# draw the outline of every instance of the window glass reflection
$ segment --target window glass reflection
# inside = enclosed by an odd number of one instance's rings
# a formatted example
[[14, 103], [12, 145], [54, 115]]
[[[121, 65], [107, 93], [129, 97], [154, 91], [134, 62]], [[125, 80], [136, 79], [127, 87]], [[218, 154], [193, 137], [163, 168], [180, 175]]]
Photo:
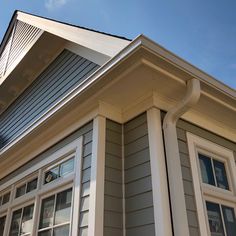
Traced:
[[60, 193], [57, 195], [56, 206], [55, 218], [55, 222], [56, 226], [58, 224], [64, 223], [70, 221], [71, 203], [72, 191], [71, 189]]
[[211, 232], [211, 236], [222, 236], [226, 235], [224, 233], [222, 219], [220, 211], [220, 209], [219, 205], [211, 202], [206, 202], [207, 211], [209, 224], [210, 232]]
[[215, 173], [216, 178], [217, 182], [217, 186], [224, 189], [229, 190], [229, 188], [226, 172], [224, 163], [216, 160], [213, 160]]
[[202, 180], [203, 182], [211, 185], [215, 185], [214, 176], [212, 167], [211, 160], [210, 158], [205, 156], [201, 154], [199, 154], [200, 167], [201, 171]]
[[31, 233], [30, 232], [32, 231], [33, 221], [33, 215], [34, 205], [30, 205], [30, 206], [25, 207], [23, 211], [23, 214], [21, 226], [21, 234]]
[[42, 201], [41, 214], [40, 219], [40, 223], [39, 228], [45, 228], [53, 225], [53, 218], [54, 206], [55, 196], [50, 196], [52, 197], [47, 198]]

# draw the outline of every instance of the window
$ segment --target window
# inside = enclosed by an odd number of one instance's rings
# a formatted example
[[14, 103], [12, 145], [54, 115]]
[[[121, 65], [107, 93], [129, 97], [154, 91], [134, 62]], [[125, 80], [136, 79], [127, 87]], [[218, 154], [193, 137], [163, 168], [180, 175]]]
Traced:
[[2, 216], [1, 218], [0, 216], [0, 235], [3, 235], [4, 231], [5, 224], [6, 218], [6, 216]]
[[201, 235], [216, 236], [235, 236], [236, 228], [236, 222], [235, 218], [236, 208], [236, 167], [233, 152], [223, 147], [189, 133], [187, 135], [191, 166], [193, 177], [194, 193], [195, 191], [198, 217], [199, 224]]
[[198, 155], [199, 157], [200, 167], [202, 179], [203, 183], [209, 184], [223, 189], [229, 190], [228, 180], [227, 178], [225, 166], [224, 162], [220, 161], [199, 153]]
[[[28, 236], [32, 235], [45, 236], [71, 236], [71, 232], [78, 234], [78, 217], [79, 211], [73, 207], [78, 208], [78, 203], [73, 204], [73, 200], [76, 196], [76, 201], [80, 201], [79, 187], [81, 182], [80, 175], [81, 169], [81, 152], [76, 150], [82, 147], [82, 140], [79, 138], [41, 161], [24, 172], [20, 174], [21, 180], [17, 175], [14, 182], [11, 178], [9, 186], [6, 182], [4, 186], [0, 186], [0, 236]], [[75, 224], [71, 224], [72, 220]], [[75, 167], [77, 171], [75, 173]], [[53, 184], [48, 183], [53, 182]]]
[[4, 194], [0, 196], [0, 206], [4, 205], [9, 202], [10, 198], [10, 192], [8, 192], [4, 193]]
[[39, 226], [39, 236], [44, 235], [53, 235], [57, 236], [61, 235], [65, 236], [69, 236], [70, 226], [71, 212], [72, 190], [73, 189], [69, 189], [54, 195], [53, 195], [45, 199], [43, 199], [41, 207], [40, 221]]
[[59, 164], [53, 167], [51, 167], [45, 172], [44, 183], [45, 184], [49, 183], [61, 177], [65, 176], [74, 171], [74, 158], [70, 158], [70, 159]]
[[27, 193], [28, 193], [38, 188], [37, 187], [38, 178], [37, 177], [35, 178], [34, 179], [29, 181], [18, 187], [17, 186], [15, 198], [17, 198], [26, 194]]
[[11, 236], [26, 235], [24, 236], [31, 235], [32, 231], [33, 222], [32, 221], [33, 218], [34, 204], [33, 204], [17, 210], [13, 212], [11, 224], [10, 231], [9, 235]]

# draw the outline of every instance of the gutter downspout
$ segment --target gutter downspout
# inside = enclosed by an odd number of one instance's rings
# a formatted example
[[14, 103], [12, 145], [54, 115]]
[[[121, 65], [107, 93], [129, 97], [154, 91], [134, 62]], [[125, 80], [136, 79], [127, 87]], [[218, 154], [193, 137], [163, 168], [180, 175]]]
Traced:
[[168, 111], [164, 118], [163, 126], [165, 146], [166, 150], [167, 168], [169, 183], [171, 205], [173, 225], [174, 235], [177, 236], [189, 236], [189, 231], [185, 200], [183, 183], [179, 151], [177, 135], [176, 124], [181, 115], [182, 115], [198, 102], [201, 92], [200, 81], [194, 78], [187, 82], [187, 91], [184, 99], [175, 106]]

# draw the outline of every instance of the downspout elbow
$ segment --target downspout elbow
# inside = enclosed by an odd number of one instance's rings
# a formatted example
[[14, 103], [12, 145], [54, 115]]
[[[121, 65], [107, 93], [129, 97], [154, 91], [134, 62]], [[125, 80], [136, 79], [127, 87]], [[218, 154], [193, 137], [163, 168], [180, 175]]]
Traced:
[[187, 92], [185, 96], [181, 102], [180, 102], [175, 106], [169, 110], [165, 116], [163, 124], [163, 129], [165, 129], [171, 124], [176, 125], [176, 123], [180, 116], [190, 109], [193, 106], [197, 103], [200, 97], [201, 92], [200, 83], [198, 79], [193, 78], [187, 82]]

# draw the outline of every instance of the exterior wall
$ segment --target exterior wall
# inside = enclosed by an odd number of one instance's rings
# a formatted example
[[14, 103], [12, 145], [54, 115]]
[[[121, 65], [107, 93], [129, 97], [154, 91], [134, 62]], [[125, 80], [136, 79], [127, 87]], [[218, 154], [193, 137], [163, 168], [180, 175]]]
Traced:
[[191, 170], [187, 142], [186, 136], [186, 132], [189, 132], [215, 143], [232, 150], [236, 153], [236, 144], [230, 141], [216, 135], [210, 132], [196, 126], [182, 120], [177, 123], [177, 131], [181, 163], [182, 172], [185, 195], [185, 198], [187, 211], [190, 236], [200, 236], [199, 226], [197, 218], [197, 215], [195, 199], [193, 187], [192, 175]]
[[90, 186], [91, 164], [92, 142], [93, 124], [90, 122], [71, 135], [66, 138], [48, 150], [41, 154], [25, 165], [15, 171], [9, 175], [0, 180], [0, 185], [1, 185], [34, 165], [53, 153], [81, 136], [83, 136], [83, 147], [82, 154], [83, 158], [82, 163], [81, 186], [81, 199], [80, 212], [80, 216], [79, 229], [80, 235], [86, 236], [89, 222], [88, 223], [89, 207]]
[[47, 112], [61, 99], [69, 93], [99, 67], [98, 65], [67, 50], [64, 50], [41, 74], [20, 96], [0, 117], [0, 148], [7, 144], [13, 140], [39, 119]]
[[130, 121], [124, 125], [124, 157], [125, 195], [125, 208], [126, 236], [140, 236], [142, 235], [155, 236], [154, 216], [152, 188], [150, 163], [149, 146], [148, 140], [147, 119], [146, 113], [145, 113]]
[[154, 216], [153, 202], [150, 161], [146, 112], [123, 125], [107, 120], [106, 125], [106, 142], [105, 173], [105, 184], [104, 207], [104, 236], [116, 235], [122, 236], [124, 228], [127, 236], [155, 235]]
[[105, 158], [105, 182], [104, 205], [104, 236], [123, 236], [123, 191], [122, 168], [122, 125], [109, 120], [106, 120], [106, 149]]

